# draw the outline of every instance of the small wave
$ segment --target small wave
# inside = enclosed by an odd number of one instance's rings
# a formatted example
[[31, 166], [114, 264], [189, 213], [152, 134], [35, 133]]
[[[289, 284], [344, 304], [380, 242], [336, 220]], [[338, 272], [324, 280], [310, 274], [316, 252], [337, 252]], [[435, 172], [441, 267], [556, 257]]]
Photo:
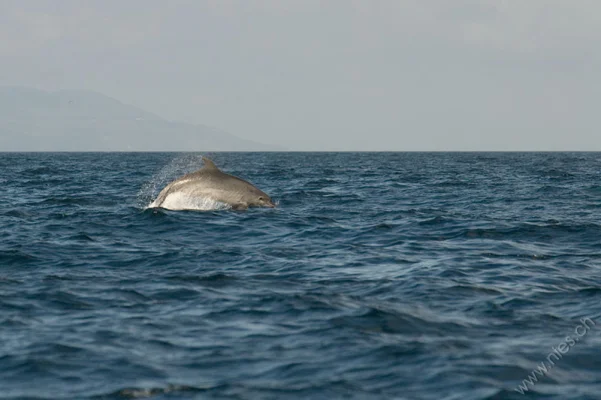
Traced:
[[31, 262], [37, 260], [38, 258], [31, 255], [18, 250], [8, 250], [6, 251], [0, 251], [0, 263], [4, 265], [19, 265], [23, 263]]
[[508, 227], [482, 228], [467, 228], [462, 230], [459, 236], [475, 239], [522, 239], [526, 238], [535, 239], [546, 239], [548, 240], [556, 238], [560, 235], [570, 235], [579, 234], [591, 237], [598, 235], [601, 230], [601, 226], [594, 223], [569, 224], [563, 223], [530, 223], [526, 222], [519, 225]]
[[570, 173], [570, 172], [559, 169], [552, 168], [552, 169], [540, 171], [542, 172], [540, 173], [547, 177], [552, 179], [555, 178], [565, 178], [574, 177], [574, 174]]
[[220, 287], [227, 286], [239, 280], [238, 278], [232, 275], [221, 273], [212, 273], [210, 274], [198, 276], [196, 275], [182, 275], [180, 274], [166, 277], [169, 281], [184, 282], [189, 284], [205, 286], [212, 287]]
[[56, 169], [49, 166], [40, 166], [38, 167], [30, 168], [23, 171], [22, 170], [22, 174], [26, 176], [29, 175], [33, 176], [47, 174], [55, 173], [59, 173], [63, 171], [57, 171]]
[[184, 394], [182, 393], [198, 392], [203, 390], [203, 389], [195, 387], [183, 385], [175, 385], [171, 384], [165, 387], [154, 387], [146, 388], [136, 387], [124, 388], [112, 393], [107, 396], [98, 396], [97, 399], [112, 398], [126, 399], [149, 398], [164, 395], [179, 393]]
[[6, 217], [10, 217], [14, 218], [25, 219], [33, 215], [34, 214], [21, 210], [14, 209], [4, 212], [2, 215]]
[[79, 233], [69, 236], [65, 238], [66, 241], [81, 242], [95, 242], [96, 240], [84, 232], [79, 232]]
[[47, 198], [41, 201], [40, 204], [61, 205], [88, 205], [92, 203], [91, 199], [83, 197], [69, 196], [71, 197], [55, 197]]
[[442, 216], [439, 215], [434, 217], [423, 220], [417, 223], [420, 225], [426, 225], [424, 226], [433, 225], [439, 225], [453, 222], [453, 220], [449, 218]]
[[392, 308], [376, 306], [371, 306], [361, 312], [353, 315], [338, 316], [332, 319], [331, 323], [338, 327], [350, 328], [368, 333], [376, 333], [409, 334], [417, 332], [439, 335], [445, 333], [455, 332], [473, 325], [469, 320], [452, 317], [439, 315], [423, 310], [416, 309], [414, 310], [398, 308]]

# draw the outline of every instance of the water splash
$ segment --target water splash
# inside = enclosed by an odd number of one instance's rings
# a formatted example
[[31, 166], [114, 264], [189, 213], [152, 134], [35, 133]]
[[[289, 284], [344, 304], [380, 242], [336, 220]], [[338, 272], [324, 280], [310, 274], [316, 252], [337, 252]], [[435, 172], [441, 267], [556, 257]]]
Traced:
[[180, 176], [198, 169], [202, 167], [202, 154], [194, 153], [187, 153], [178, 155], [156, 173], [152, 177], [149, 181], [143, 184], [136, 197], [136, 206], [141, 209], [151, 208], [153, 202], [156, 198], [159, 192], [170, 182]]

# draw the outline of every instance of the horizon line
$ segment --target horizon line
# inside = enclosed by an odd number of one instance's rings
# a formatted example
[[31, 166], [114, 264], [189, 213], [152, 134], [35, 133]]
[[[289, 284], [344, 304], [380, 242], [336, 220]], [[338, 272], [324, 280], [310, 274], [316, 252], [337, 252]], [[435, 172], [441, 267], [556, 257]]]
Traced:
[[174, 153], [274, 153], [601, 153], [601, 150], [167, 150], [163, 151], [159, 150], [0, 150], [0, 154], [13, 153], [71, 153], [75, 154], [80, 153]]

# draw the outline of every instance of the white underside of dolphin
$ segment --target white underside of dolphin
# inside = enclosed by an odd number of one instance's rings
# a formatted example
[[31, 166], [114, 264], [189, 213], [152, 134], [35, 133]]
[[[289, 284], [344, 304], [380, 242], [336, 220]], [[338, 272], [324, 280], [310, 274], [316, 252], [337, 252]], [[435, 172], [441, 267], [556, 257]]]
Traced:
[[172, 182], [163, 189], [149, 207], [154, 208], [158, 207], [171, 210], [208, 210], [231, 209], [245, 209], [251, 207], [276, 207], [269, 196], [248, 182], [234, 176], [225, 173], [218, 169], [212, 161], [203, 157], [205, 166], [199, 170], [188, 174]]
[[148, 206], [151, 208], [156, 208], [158, 207], [170, 210], [196, 210], [200, 211], [221, 210], [232, 209], [231, 205], [215, 200], [209, 197], [200, 197], [180, 192], [176, 192], [168, 195], [166, 197], [160, 205], [155, 200]]

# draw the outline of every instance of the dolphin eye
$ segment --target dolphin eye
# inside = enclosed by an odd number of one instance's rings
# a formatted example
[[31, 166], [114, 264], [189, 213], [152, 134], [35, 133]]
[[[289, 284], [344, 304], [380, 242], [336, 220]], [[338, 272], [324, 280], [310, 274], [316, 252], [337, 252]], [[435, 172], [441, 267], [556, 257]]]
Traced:
[[263, 201], [264, 199], [261, 195], [258, 199], [258, 200]]

